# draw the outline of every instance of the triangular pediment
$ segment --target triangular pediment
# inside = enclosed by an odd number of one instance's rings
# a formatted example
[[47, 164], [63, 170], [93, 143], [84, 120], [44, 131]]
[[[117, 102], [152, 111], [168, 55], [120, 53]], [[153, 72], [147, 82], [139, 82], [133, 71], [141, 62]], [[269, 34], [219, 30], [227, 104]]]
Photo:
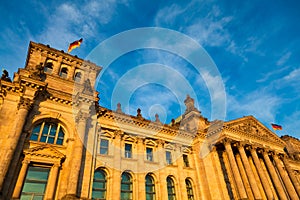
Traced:
[[61, 159], [65, 157], [65, 155], [59, 151], [55, 149], [55, 148], [48, 144], [43, 144], [45, 145], [41, 145], [37, 146], [24, 150], [24, 154], [27, 155], [32, 155], [46, 157], [52, 158], [56, 158]]
[[246, 138], [260, 140], [263, 142], [275, 143], [281, 146], [285, 146], [285, 142], [281, 140], [279, 136], [278, 136], [260, 122], [255, 118], [252, 116], [247, 116], [245, 117], [230, 121], [224, 123], [224, 127], [228, 130], [230, 131], [231, 130], [237, 134], [241, 134]]

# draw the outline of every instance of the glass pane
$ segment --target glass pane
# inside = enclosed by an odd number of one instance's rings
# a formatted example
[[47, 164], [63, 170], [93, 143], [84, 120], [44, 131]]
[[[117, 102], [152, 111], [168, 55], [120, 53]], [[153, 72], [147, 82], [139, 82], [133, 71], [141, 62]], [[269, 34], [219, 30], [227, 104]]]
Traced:
[[30, 196], [30, 199], [43, 199], [43, 197], [47, 183], [47, 181], [50, 169], [48, 168], [37, 167], [29, 166], [27, 174], [25, 180], [24, 185], [22, 190], [21, 199], [28, 199]]
[[54, 143], [54, 137], [49, 137], [47, 143], [52, 144]]
[[105, 199], [106, 193], [105, 191], [93, 191], [92, 196], [92, 197], [96, 199], [96, 198]]
[[125, 173], [123, 173], [122, 176], [122, 182], [130, 182], [131, 180], [131, 176], [129, 174]]
[[34, 127], [33, 131], [31, 132], [34, 133], [39, 134], [41, 126], [41, 124], [37, 125], [39, 126]]
[[98, 188], [105, 189], [105, 184], [106, 186], [105, 182], [102, 182], [94, 181], [93, 186], [93, 188]]
[[108, 149], [102, 148], [100, 148], [100, 154], [107, 155], [108, 153]]
[[106, 174], [104, 172], [100, 171], [96, 171], [94, 175], [94, 178], [98, 180], [102, 180], [105, 181]]
[[52, 125], [51, 124], [50, 134], [51, 136], [55, 136], [56, 132], [57, 126], [56, 124]]
[[56, 142], [56, 144], [62, 145], [63, 143], [63, 139], [58, 138]]
[[132, 193], [121, 193], [121, 200], [131, 200], [132, 198]]
[[132, 190], [131, 189], [131, 184], [123, 184], [125, 183], [121, 184], [121, 190], [128, 191]]
[[100, 147], [101, 146], [102, 147], [106, 147], [107, 149], [108, 145], [108, 140], [104, 139], [101, 139]]
[[146, 194], [146, 200], [154, 200], [154, 195], [152, 194]]
[[46, 138], [48, 138], [46, 136], [42, 136], [40, 140], [40, 142], [46, 142]]
[[50, 127], [50, 125], [46, 123], [44, 126], [42, 133], [46, 135], [47, 135]]
[[45, 190], [46, 186], [46, 184], [44, 183], [31, 183], [27, 181], [26, 181], [24, 186], [23, 188], [23, 192], [39, 193], [40, 193]]
[[38, 139], [38, 134], [34, 133], [33, 132], [30, 138], [30, 140], [35, 141], [39, 140]]

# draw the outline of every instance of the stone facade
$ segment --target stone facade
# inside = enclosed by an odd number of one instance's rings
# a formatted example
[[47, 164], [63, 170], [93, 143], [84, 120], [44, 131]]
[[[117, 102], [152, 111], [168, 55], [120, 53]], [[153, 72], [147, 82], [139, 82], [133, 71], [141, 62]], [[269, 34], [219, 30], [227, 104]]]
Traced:
[[115, 111], [98, 106], [98, 93], [93, 88], [98, 74], [102, 68], [92, 63], [41, 44], [30, 42], [25, 68], [14, 74], [13, 80], [1, 79], [0, 87], [0, 199], [157, 199], [296, 199], [300, 197], [300, 140], [289, 136], [279, 137], [252, 116], [248, 116], [227, 122], [219, 121], [208, 121], [194, 106], [194, 100], [188, 96], [185, 101], [186, 109], [185, 113], [170, 124], [161, 124], [158, 114], [155, 121], [144, 119], [139, 108], [135, 117], [123, 113], [120, 103]]

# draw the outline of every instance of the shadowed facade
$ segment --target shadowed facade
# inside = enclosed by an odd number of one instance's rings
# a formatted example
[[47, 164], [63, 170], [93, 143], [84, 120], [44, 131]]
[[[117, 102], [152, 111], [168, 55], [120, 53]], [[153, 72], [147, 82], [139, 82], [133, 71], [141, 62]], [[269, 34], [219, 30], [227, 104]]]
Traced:
[[98, 92], [94, 90], [95, 81], [102, 67], [42, 44], [30, 42], [25, 67], [18, 70], [10, 80], [6, 74], [1, 77], [0, 88], [0, 199], [122, 199], [155, 200], [238, 199], [300, 199], [300, 140], [289, 136], [279, 137], [251, 115], [230, 121], [209, 121], [195, 108], [193, 99], [188, 96], [185, 101], [186, 109], [182, 116], [168, 124], [162, 124], [157, 114], [154, 122], [143, 118], [141, 110], [137, 108], [137, 115], [133, 116], [123, 113], [120, 103], [115, 111], [99, 106]]

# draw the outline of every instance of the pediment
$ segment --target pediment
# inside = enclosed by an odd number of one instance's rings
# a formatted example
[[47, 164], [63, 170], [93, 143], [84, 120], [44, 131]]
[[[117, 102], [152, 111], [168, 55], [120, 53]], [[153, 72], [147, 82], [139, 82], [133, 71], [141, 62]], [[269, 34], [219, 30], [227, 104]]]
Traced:
[[227, 122], [224, 123], [224, 127], [228, 130], [232, 130], [233, 132], [242, 134], [245, 137], [264, 141], [265, 142], [275, 143], [281, 146], [285, 146], [285, 142], [281, 140], [281, 138], [274, 133], [255, 118], [252, 116], [247, 116], [242, 118], [241, 118]]
[[55, 149], [55, 148], [48, 144], [44, 144], [46, 145], [41, 145], [37, 146], [24, 150], [24, 154], [26, 155], [46, 157], [51, 158], [56, 158], [61, 159], [65, 157], [65, 155], [59, 151]]

